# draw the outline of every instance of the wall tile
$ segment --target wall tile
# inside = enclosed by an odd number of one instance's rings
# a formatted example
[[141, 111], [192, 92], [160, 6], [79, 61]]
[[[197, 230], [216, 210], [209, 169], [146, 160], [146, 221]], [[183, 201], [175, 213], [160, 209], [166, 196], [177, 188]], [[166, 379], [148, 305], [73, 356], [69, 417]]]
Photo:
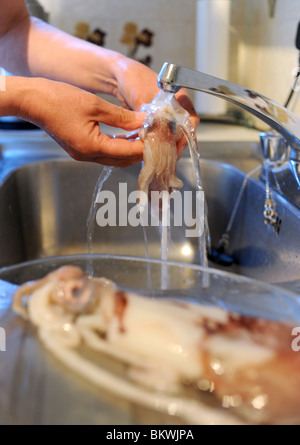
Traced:
[[170, 60], [190, 66], [194, 65], [195, 16], [195, 0], [153, 0], [149, 1], [143, 0], [88, 0], [84, 2], [71, 0], [40, 0], [43, 5], [50, 13], [50, 23], [72, 34], [75, 32], [75, 26], [78, 21], [88, 22], [91, 30], [99, 28], [106, 33], [105, 46], [127, 55], [128, 48], [120, 42], [125, 23], [134, 22], [138, 27], [138, 31], [146, 28], [154, 33], [153, 45], [147, 48], [140, 46], [138, 50], [138, 57], [143, 58], [150, 54], [153, 61], [150, 67], [158, 72], [164, 60]]
[[[300, 0], [276, 0], [274, 17], [269, 17], [268, 0], [232, 0], [231, 21], [231, 35], [230, 70], [229, 75], [230, 79], [255, 90], [283, 104], [288, 96], [292, 83], [292, 72], [298, 64], [298, 51], [295, 47], [295, 37], [300, 15]], [[295, 111], [300, 112], [300, 103]]]

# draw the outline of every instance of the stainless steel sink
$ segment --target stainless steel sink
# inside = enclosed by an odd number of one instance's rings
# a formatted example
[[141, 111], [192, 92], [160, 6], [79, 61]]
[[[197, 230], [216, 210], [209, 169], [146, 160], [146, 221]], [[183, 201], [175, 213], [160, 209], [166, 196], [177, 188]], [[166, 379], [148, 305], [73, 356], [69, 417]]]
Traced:
[[[95, 186], [103, 167], [92, 163], [82, 163], [64, 159], [34, 162], [17, 168], [4, 180], [0, 188], [0, 267], [38, 258], [61, 255], [87, 253], [87, 222]], [[263, 212], [264, 208], [265, 190], [264, 184], [258, 180], [250, 178], [237, 211], [230, 234], [230, 242], [224, 256], [230, 261], [221, 261], [223, 257], [217, 258], [218, 263], [210, 262], [212, 266], [268, 282], [283, 282], [300, 278], [300, 212], [278, 195], [273, 195], [276, 202], [276, 210], [281, 220], [279, 234], [264, 224]], [[208, 210], [208, 219], [212, 245], [217, 251], [218, 242], [227, 225], [241, 187], [245, 173], [230, 165], [211, 160], [201, 160], [201, 172]], [[161, 254], [160, 244], [161, 236], [158, 227], [107, 226], [102, 228], [95, 224], [93, 231], [93, 253], [103, 253], [142, 256], [147, 256], [147, 249], [149, 257], [160, 258]], [[185, 227], [171, 227], [171, 240], [168, 259], [186, 262], [199, 263], [198, 238], [186, 238]], [[103, 189], [113, 191], [118, 198], [119, 183], [126, 184], [128, 194], [136, 189], [140, 165], [135, 165], [126, 169], [115, 169], [104, 184]], [[194, 191], [194, 181], [192, 165], [189, 158], [182, 158], [178, 163], [178, 175], [184, 182], [184, 191]]]

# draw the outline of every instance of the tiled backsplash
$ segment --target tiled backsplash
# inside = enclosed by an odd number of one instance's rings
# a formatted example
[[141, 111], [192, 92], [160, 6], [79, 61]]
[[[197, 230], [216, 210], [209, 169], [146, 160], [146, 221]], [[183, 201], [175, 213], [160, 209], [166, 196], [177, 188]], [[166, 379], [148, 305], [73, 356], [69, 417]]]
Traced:
[[[299, 52], [295, 46], [295, 40], [298, 24], [300, 20], [300, 0], [278, 0], [274, 1], [264, 0], [231, 0], [232, 4], [231, 19], [230, 69], [229, 74], [230, 80], [234, 81], [251, 88], [273, 99], [279, 103], [284, 104], [289, 94], [294, 76], [299, 62]], [[274, 3], [274, 16], [270, 15], [270, 7]], [[300, 99], [295, 111], [300, 115]]]
[[[81, 35], [107, 47], [132, 56], [149, 64], [152, 69], [159, 71], [164, 61], [174, 62], [193, 68], [195, 63], [196, 0], [102, 0], [40, 0], [41, 4], [49, 14], [49, 22], [54, 25], [72, 34]], [[295, 47], [295, 36], [300, 16], [300, 0], [231, 0], [229, 58], [228, 79], [255, 90], [283, 104], [288, 96], [292, 83], [294, 71], [298, 64], [298, 51]], [[222, 41], [211, 57], [217, 57], [218, 51], [222, 51]], [[134, 46], [133, 42], [138, 35], [139, 44]], [[274, 6], [274, 13], [271, 17], [271, 6]], [[300, 113], [300, 103], [295, 110]]]
[[170, 61], [188, 66], [194, 65], [194, 16], [195, 0], [153, 0], [149, 1], [141, 0], [41, 0], [40, 2], [49, 13], [49, 19], [50, 23], [72, 34], [76, 34], [80, 27], [90, 35], [97, 29], [104, 34], [104, 46], [118, 51], [127, 55], [131, 55], [134, 49], [129, 40], [136, 35], [140, 35], [142, 40], [148, 36], [153, 35], [149, 47], [140, 42], [133, 56], [138, 60], [148, 61], [152, 69], [159, 71], [164, 61]]

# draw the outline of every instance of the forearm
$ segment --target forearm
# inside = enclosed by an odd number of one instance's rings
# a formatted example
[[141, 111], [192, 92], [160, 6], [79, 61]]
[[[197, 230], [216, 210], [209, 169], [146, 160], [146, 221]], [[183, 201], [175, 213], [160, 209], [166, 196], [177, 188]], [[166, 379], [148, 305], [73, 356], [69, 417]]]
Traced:
[[114, 72], [119, 59], [123, 57], [117, 53], [92, 44], [72, 36], [49, 25], [35, 18], [28, 16], [19, 21], [0, 38], [0, 65], [4, 66], [7, 70], [17, 75], [46, 77], [50, 79], [64, 81], [78, 86], [87, 90], [115, 94], [117, 83]]
[[144, 65], [125, 56], [115, 51], [103, 48], [75, 37], [55, 28], [40, 20], [29, 16], [24, 0], [0, 0], [0, 66], [16, 75], [38, 77], [45, 77], [49, 79], [61, 81], [74, 85], [89, 91], [111, 94], [117, 97], [123, 106], [135, 110], [139, 110], [142, 104], [151, 102], [158, 91], [156, 80], [157, 74]]

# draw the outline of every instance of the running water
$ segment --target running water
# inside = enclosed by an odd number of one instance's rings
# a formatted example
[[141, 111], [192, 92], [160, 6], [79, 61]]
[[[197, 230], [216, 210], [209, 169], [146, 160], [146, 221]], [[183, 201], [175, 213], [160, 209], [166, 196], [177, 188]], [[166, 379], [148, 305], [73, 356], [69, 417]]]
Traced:
[[[210, 237], [207, 213], [207, 209], [201, 176], [200, 167], [200, 154], [199, 147], [195, 131], [189, 119], [187, 120], [181, 126], [183, 132], [187, 140], [191, 159], [195, 183], [196, 195], [196, 207], [199, 209], [203, 209], [203, 213], [199, 215], [196, 211], [196, 215], [201, 219], [198, 223], [201, 229], [198, 238], [199, 254], [199, 261], [201, 266], [208, 268], [208, 252], [211, 246], [210, 243]], [[202, 282], [203, 288], [207, 288], [209, 285], [209, 273], [204, 273]], [[204, 203], [202, 200], [204, 196]]]
[[[196, 195], [196, 199], [200, 199], [201, 196], [205, 196], [202, 183], [200, 171], [200, 153], [197, 139], [194, 128], [188, 120], [185, 125], [182, 126], [182, 129], [185, 135], [188, 142], [188, 145], [192, 162], [195, 184], [196, 191], [201, 192]], [[200, 264], [205, 267], [208, 267], [208, 258], [207, 254], [210, 248], [210, 237], [207, 214], [207, 209], [205, 199], [204, 200], [204, 207], [198, 202], [198, 208], [203, 208], [203, 214], [198, 216], [201, 218], [200, 227], [203, 227], [203, 231], [199, 234], [199, 256]]]
[[[181, 189], [182, 183], [174, 170], [176, 163], [176, 143], [181, 134], [185, 135], [189, 148], [194, 176], [196, 196], [196, 227], [198, 231], [199, 247], [199, 262], [204, 268], [208, 268], [208, 249], [210, 249], [210, 239], [205, 199], [200, 172], [200, 156], [197, 138], [188, 113], [180, 106], [173, 93], [161, 91], [150, 104], [144, 104], [143, 109], [147, 114], [141, 134], [145, 144], [144, 158], [145, 162], [139, 178], [139, 190], [147, 194], [151, 190], [160, 192], [165, 191], [169, 198], [166, 203], [166, 198], [162, 199], [160, 228], [161, 232], [161, 260], [167, 261], [171, 238], [170, 229], [170, 198], [169, 191]], [[161, 283], [162, 287], [168, 287], [167, 265], [163, 267]], [[203, 287], [207, 287], [209, 274], [204, 272]]]
[[[108, 179], [111, 175], [115, 167], [110, 167], [104, 166], [98, 179], [93, 192], [92, 198], [92, 202], [90, 208], [89, 214], [87, 220], [87, 249], [89, 254], [94, 254], [94, 232], [96, 224], [97, 204], [97, 199], [99, 194], [102, 190], [104, 184]], [[148, 246], [148, 241], [146, 232], [142, 217], [140, 213], [140, 219], [143, 232], [144, 241], [145, 249], [145, 257], [149, 259]], [[92, 259], [90, 259], [87, 264], [87, 268], [86, 272], [88, 276], [93, 277], [94, 271], [92, 261]], [[152, 288], [151, 287], [151, 278], [148, 272], [148, 287]]]
[[[146, 229], [146, 225], [144, 224], [143, 217], [142, 213], [139, 213], [139, 217], [143, 233], [144, 242], [145, 250], [145, 258], [147, 259], [149, 258], [148, 243], [148, 239]], [[151, 290], [153, 286], [152, 286], [151, 267], [149, 263], [147, 265], [147, 289]]]
[[[97, 204], [97, 199], [98, 195], [101, 191], [104, 183], [110, 176], [112, 172], [114, 167], [110, 167], [104, 166], [99, 177], [94, 190], [92, 198], [92, 202], [87, 220], [87, 245], [88, 253], [91, 254], [93, 253], [93, 235], [96, 222]], [[92, 259], [88, 261], [87, 268], [86, 272], [88, 276], [93, 277], [94, 271], [92, 261]]]
[[[197, 138], [193, 127], [186, 111], [180, 107], [175, 98], [176, 107], [174, 114], [176, 125], [180, 127], [187, 140], [191, 159], [194, 176], [196, 195], [196, 208], [203, 210], [199, 215], [196, 211], [196, 216], [201, 220], [197, 222], [197, 226], [201, 228], [199, 232], [198, 242], [199, 248], [199, 262], [204, 268], [208, 268], [208, 258], [207, 254], [210, 247], [210, 239], [205, 200], [200, 171], [200, 156]], [[167, 200], [163, 192], [160, 228], [162, 269], [161, 270], [161, 288], [168, 288], [169, 284], [168, 264], [167, 262], [171, 239], [170, 224], [170, 196], [167, 191]], [[88, 226], [87, 235], [87, 246], [89, 254], [93, 254], [93, 234], [96, 223], [97, 203], [97, 196], [101, 191], [104, 183], [110, 176], [115, 167], [103, 167], [102, 171], [94, 189], [91, 206], [87, 222]], [[161, 92], [160, 104], [163, 105], [165, 99], [168, 105], [173, 104], [174, 95], [170, 93]], [[145, 251], [145, 257], [149, 258], [147, 237], [141, 213], [140, 220], [144, 235]], [[209, 273], [203, 273], [203, 288], [209, 287]], [[94, 272], [93, 269], [92, 259], [87, 264], [87, 274], [92, 277]], [[147, 104], [151, 110], [152, 104]]]
[[163, 192], [162, 207], [162, 211], [161, 234], [161, 260], [163, 261], [162, 265], [161, 274], [161, 289], [168, 289], [169, 285], [169, 278], [168, 269], [166, 261], [168, 260], [168, 252], [171, 238], [170, 235], [170, 201], [168, 192]]

